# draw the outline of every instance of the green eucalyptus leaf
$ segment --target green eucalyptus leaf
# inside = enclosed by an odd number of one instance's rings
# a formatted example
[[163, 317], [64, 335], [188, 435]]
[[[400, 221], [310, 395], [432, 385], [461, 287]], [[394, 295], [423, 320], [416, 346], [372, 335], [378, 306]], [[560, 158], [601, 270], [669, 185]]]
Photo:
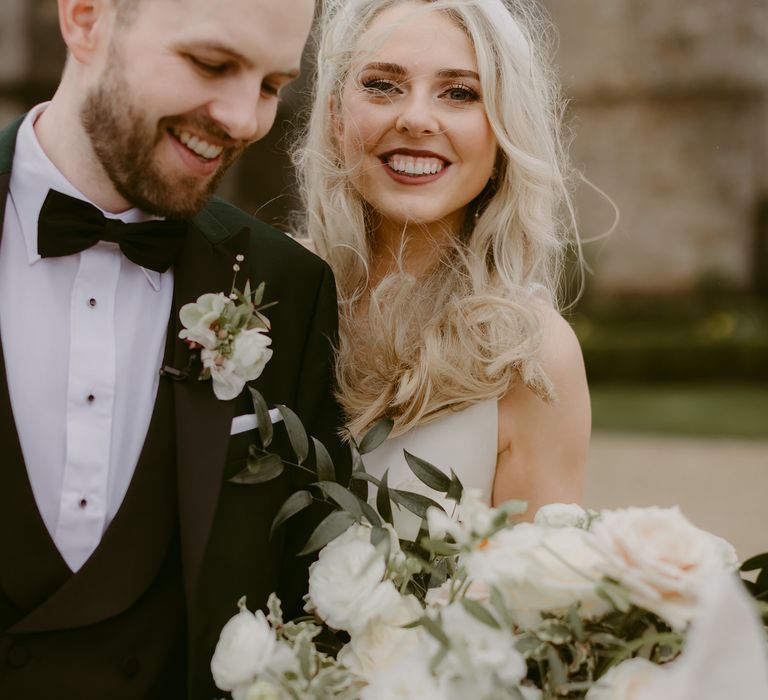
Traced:
[[357, 444], [354, 439], [350, 439], [349, 444], [352, 457], [352, 468], [353, 474], [360, 472], [365, 473], [365, 467]]
[[443, 646], [447, 648], [451, 648], [451, 642], [439, 623], [425, 615], [417, 620], [402, 626], [406, 629], [411, 629], [421, 626]]
[[268, 407], [262, 395], [256, 389], [249, 385], [248, 388], [250, 393], [255, 414], [257, 419], [257, 426], [264, 449], [271, 444], [273, 437], [273, 427]]
[[589, 635], [588, 639], [591, 644], [605, 647], [618, 648], [624, 647], [626, 645], [625, 641], [612, 634], [605, 632], [596, 632]]
[[263, 280], [250, 295], [247, 291], [246, 295], [252, 296], [251, 301], [254, 306], [259, 306], [263, 299], [265, 288], [265, 283]]
[[455, 473], [453, 469], [451, 469], [451, 477], [449, 486], [446, 495], [447, 499], [459, 502], [463, 493], [463, 486], [457, 475]]
[[378, 487], [376, 502], [376, 507], [381, 517], [389, 524], [393, 524], [393, 519], [390, 492], [388, 486], [388, 468], [384, 473]]
[[573, 633], [575, 639], [580, 642], [584, 641], [584, 625], [579, 613], [579, 606], [578, 603], [570, 607], [567, 614], [568, 623]]
[[328, 451], [323, 444], [316, 438], [312, 436], [311, 438], [314, 446], [315, 454], [317, 476], [319, 481], [336, 481], [336, 474], [332, 459]]
[[548, 674], [550, 678], [551, 685], [554, 686], [554, 691], [567, 682], [568, 677], [566, 668], [555, 647], [551, 645], [547, 645], [547, 650]]
[[251, 485], [263, 483], [271, 480], [281, 475], [284, 469], [284, 466], [279, 456], [272, 454], [267, 454], [260, 456], [248, 455], [248, 466], [235, 476], [229, 479], [230, 482], [238, 484]]
[[482, 604], [468, 598], [463, 598], [461, 601], [462, 606], [466, 612], [479, 621], [495, 629], [501, 629], [501, 626], [494, 616]]
[[373, 527], [381, 527], [382, 523], [381, 519], [375, 509], [364, 500], [358, 499], [359, 504], [362, 510], [364, 516]]
[[360, 504], [360, 500], [348, 489], [335, 482], [322, 481], [324, 482], [316, 482], [313, 486], [321, 490], [323, 494], [330, 498], [343, 509], [352, 515], [359, 521], [363, 516], [363, 510]]
[[390, 417], [385, 417], [378, 420], [364, 435], [359, 444], [359, 450], [360, 454], [366, 454], [377, 448], [390, 434], [394, 423]]
[[371, 544], [378, 549], [382, 550], [385, 562], [388, 561], [390, 556], [392, 543], [389, 532], [380, 526], [374, 526], [371, 531]]
[[274, 518], [271, 526], [270, 537], [272, 537], [275, 531], [281, 524], [294, 515], [311, 505], [313, 501], [312, 495], [309, 491], [303, 490], [294, 493], [285, 501]]
[[403, 507], [422, 518], [426, 518], [426, 512], [429, 507], [435, 507], [445, 512], [441, 505], [426, 496], [419, 494], [401, 490], [393, 489], [389, 491], [393, 501]]
[[311, 553], [320, 549], [347, 530], [356, 520], [351, 514], [345, 511], [334, 511], [325, 518], [317, 527], [313, 532], [305, 546], [299, 554], [303, 555]]
[[445, 494], [449, 489], [451, 484], [451, 479], [436, 467], [428, 462], [410, 453], [406, 450], [403, 450], [406, 462], [413, 473], [420, 481], [432, 489]]
[[746, 572], [755, 570], [768, 568], [768, 551], [749, 558], [742, 563], [739, 570]]
[[490, 593], [490, 602], [499, 619], [501, 619], [508, 627], [512, 627], [513, 623], [510, 613], [505, 602], [502, 594], [498, 587], [492, 585]]
[[290, 442], [299, 464], [303, 464], [308, 455], [309, 449], [308, 437], [303, 425], [294, 411], [284, 405], [280, 404], [277, 407], [283, 418]]
[[253, 313], [253, 308], [248, 304], [242, 304], [237, 307], [232, 315], [231, 322], [236, 330], [241, 330], [247, 326]]
[[625, 613], [629, 611], [631, 607], [628, 593], [622, 586], [605, 579], [597, 585], [596, 590], [597, 594], [611, 604], [615, 609]]
[[373, 484], [378, 487], [381, 483], [379, 479], [365, 472], [353, 472], [350, 479], [355, 480], [366, 481]]

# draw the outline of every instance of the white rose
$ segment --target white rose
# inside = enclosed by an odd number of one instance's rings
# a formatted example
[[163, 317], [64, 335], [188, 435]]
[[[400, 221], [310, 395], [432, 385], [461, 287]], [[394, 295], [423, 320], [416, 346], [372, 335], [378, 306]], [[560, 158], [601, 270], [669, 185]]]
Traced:
[[585, 700], [634, 700], [647, 690], [660, 679], [664, 677], [665, 671], [659, 666], [645, 659], [637, 657], [625, 661], [612, 668], [591, 687], [586, 695]]
[[400, 603], [401, 597], [391, 580], [383, 580], [387, 568], [383, 556], [370, 542], [370, 528], [355, 524], [325, 547], [320, 553], [317, 561], [312, 564], [309, 573], [309, 595], [316, 611], [331, 627], [353, 633], [363, 629], [372, 619], [386, 615], [387, 611]]
[[715, 575], [734, 569], [737, 563], [736, 551], [724, 540], [691, 524], [677, 508], [650, 507], [605, 511], [592, 527], [596, 542], [606, 556], [608, 563], [605, 573], [621, 582], [629, 591], [632, 602], [657, 614], [677, 629], [683, 629], [698, 613], [700, 592], [703, 585]]
[[570, 527], [583, 528], [587, 526], [588, 518], [586, 511], [577, 504], [573, 503], [551, 503], [540, 507], [534, 518], [534, 524], [549, 527]]
[[195, 303], [188, 303], [181, 307], [179, 315], [181, 323], [185, 327], [179, 334], [180, 338], [198, 343], [205, 348], [213, 349], [219, 343], [215, 332], [210, 328], [220, 317], [225, 306], [229, 303], [229, 299], [223, 294], [208, 293], [201, 295]]
[[262, 612], [250, 613], [241, 602], [241, 611], [230, 619], [223, 628], [211, 662], [211, 669], [215, 683], [219, 689], [226, 691], [252, 681], [269, 666], [276, 644], [275, 634]]
[[362, 629], [352, 635], [350, 641], [339, 651], [338, 660], [354, 672], [365, 678], [376, 668], [384, 668], [395, 669], [401, 661], [427, 642], [423, 628], [419, 627], [410, 629], [403, 627], [422, 616], [423, 610], [417, 599], [411, 595], [401, 598], [399, 603], [389, 610], [385, 618], [377, 618], [371, 621]]
[[363, 688], [360, 695], [361, 700], [446, 700], [447, 694], [441, 679], [434, 677], [429, 671], [430, 656], [420, 653], [414, 653], [403, 658], [395, 672], [389, 668], [375, 668], [368, 679], [368, 685]]
[[528, 614], [546, 611], [563, 612], [577, 601], [581, 603], [580, 613], [586, 617], [596, 617], [608, 611], [611, 606], [597, 595], [597, 584], [601, 580], [604, 558], [596, 551], [591, 533], [577, 528], [547, 528], [528, 523], [524, 523], [500, 531], [460, 558], [471, 580], [498, 587], [520, 625], [529, 626], [538, 616]]

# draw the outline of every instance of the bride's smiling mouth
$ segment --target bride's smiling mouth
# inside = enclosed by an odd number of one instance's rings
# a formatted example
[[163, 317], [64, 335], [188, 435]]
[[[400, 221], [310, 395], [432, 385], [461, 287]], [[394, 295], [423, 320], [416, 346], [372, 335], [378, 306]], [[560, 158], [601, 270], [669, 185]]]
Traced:
[[419, 151], [399, 149], [379, 155], [379, 157], [389, 175], [398, 182], [410, 184], [425, 184], [433, 181], [442, 175], [451, 163], [440, 155], [427, 151]]

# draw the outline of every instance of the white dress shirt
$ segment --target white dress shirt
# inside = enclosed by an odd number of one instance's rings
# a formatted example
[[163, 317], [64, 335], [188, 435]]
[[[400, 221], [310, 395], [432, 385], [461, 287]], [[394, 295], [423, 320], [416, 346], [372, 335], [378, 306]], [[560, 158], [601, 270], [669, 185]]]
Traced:
[[[134, 472], [150, 422], [158, 386], [172, 299], [173, 281], [172, 270], [162, 274], [142, 268], [125, 258], [115, 244], [102, 242], [76, 255], [41, 259], [37, 247], [37, 219], [49, 188], [88, 201], [47, 158], [37, 139], [33, 124], [45, 108], [43, 103], [29, 113], [19, 129], [0, 246], [0, 331], [13, 414], [37, 507], [52, 538], [67, 565], [76, 572], [92, 554], [122, 502]], [[152, 218], [135, 208], [118, 215], [104, 214], [129, 223]]]

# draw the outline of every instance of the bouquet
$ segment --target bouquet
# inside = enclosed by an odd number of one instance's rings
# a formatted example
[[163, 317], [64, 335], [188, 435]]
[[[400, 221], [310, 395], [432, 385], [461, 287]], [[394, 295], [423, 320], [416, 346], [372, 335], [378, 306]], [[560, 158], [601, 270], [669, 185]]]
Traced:
[[[412, 700], [515, 699], [655, 700], [690, 697], [692, 682], [716, 684], [716, 670], [706, 675], [713, 628], [724, 631], [737, 624], [730, 658], [736, 655], [750, 699], [768, 692], [765, 637], [741, 584], [735, 583], [736, 553], [728, 542], [691, 524], [676, 508], [630, 508], [612, 511], [586, 511], [574, 504], [552, 504], [539, 510], [533, 523], [514, 522], [511, 518], [525, 511], [525, 503], [514, 500], [492, 509], [450, 475], [412, 455], [405, 454], [414, 475], [435, 492], [435, 498], [388, 488], [386, 473], [380, 481], [365, 472], [361, 455], [377, 446], [390, 430], [385, 422], [374, 427], [353, 450], [355, 467], [351, 489], [326, 480], [313, 484], [315, 494], [338, 507], [317, 528], [306, 549], [322, 549], [311, 567], [305, 609], [312, 617], [285, 623], [276, 597], [269, 600], [268, 614], [248, 611], [245, 600], [223, 630], [211, 666], [216, 685], [237, 700]], [[744, 566], [765, 569], [751, 585], [757, 599], [766, 597], [765, 554]], [[338, 653], [329, 655], [315, 640], [325, 627], [337, 633]], [[308, 495], [294, 495], [277, 516], [277, 525], [306, 505]], [[397, 534], [405, 513], [418, 520], [418, 534], [412, 541]], [[377, 489], [372, 504], [356, 485], [371, 482]], [[724, 674], [722, 689], [732, 690], [733, 673]], [[730, 611], [725, 621], [716, 617], [724, 608]]]

